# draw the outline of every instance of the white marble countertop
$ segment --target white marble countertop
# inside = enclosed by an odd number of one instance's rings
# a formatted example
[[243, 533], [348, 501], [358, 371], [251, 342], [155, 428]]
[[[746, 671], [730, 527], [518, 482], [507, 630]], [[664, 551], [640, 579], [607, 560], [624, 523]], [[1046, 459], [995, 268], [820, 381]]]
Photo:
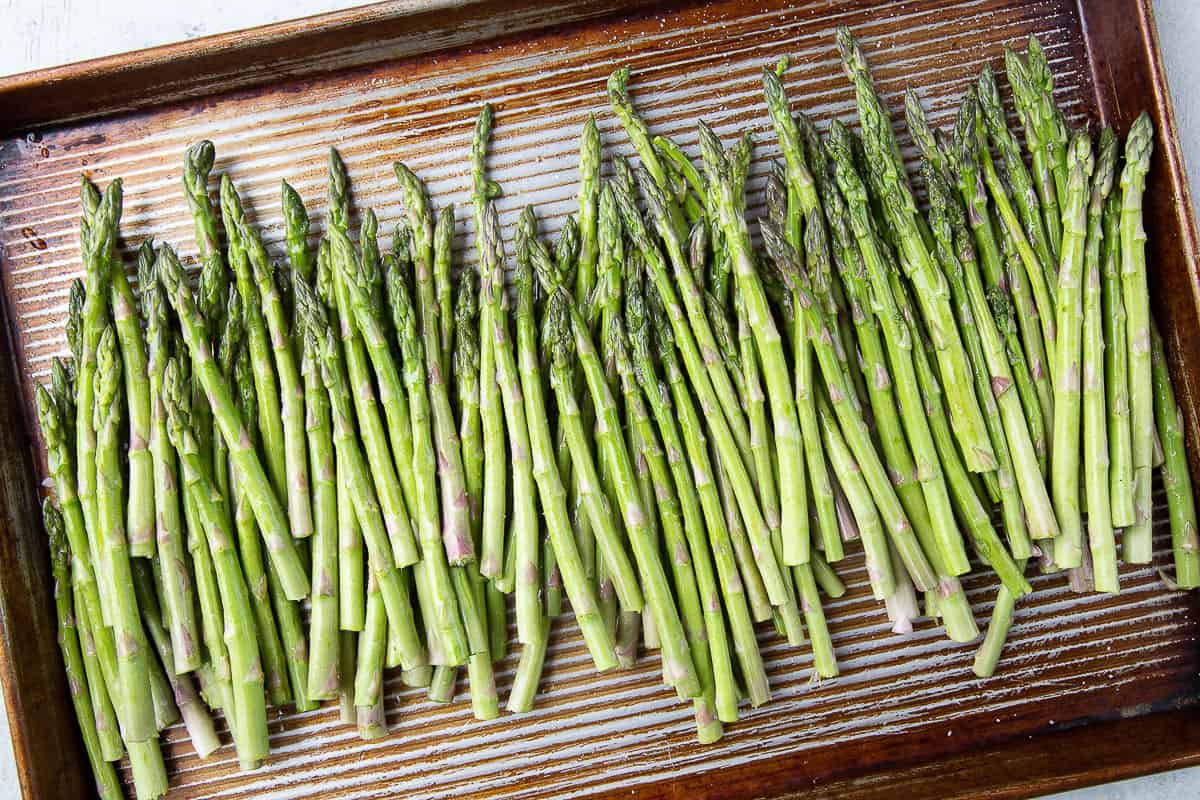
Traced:
[[[358, 5], [352, 0], [259, 0], [252, 2], [225, 0], [111, 0], [101, 3], [72, 0], [0, 0], [4, 25], [0, 27], [0, 76], [274, 22]], [[1200, 62], [1192, 49], [1200, 39], [1200, 0], [1154, 0], [1154, 7], [1186, 160], [1190, 168], [1193, 197], [1200, 203]], [[1200, 767], [1055, 795], [1052, 800], [1193, 800], [1200, 795]], [[16, 797], [19, 791], [10, 746], [7, 716], [0, 712], [0, 797]]]

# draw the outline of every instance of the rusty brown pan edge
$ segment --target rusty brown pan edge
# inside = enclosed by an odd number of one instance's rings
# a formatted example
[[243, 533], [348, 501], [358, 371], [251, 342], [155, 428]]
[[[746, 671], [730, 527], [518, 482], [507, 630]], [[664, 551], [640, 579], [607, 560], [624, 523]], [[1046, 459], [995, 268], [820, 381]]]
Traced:
[[[91, 118], [240, 89], [397, 58], [404, 58], [503, 36], [580, 21], [651, 4], [641, 0], [395, 0], [363, 6], [15, 75], [0, 78], [0, 133], [5, 135], [83, 118]], [[458, 36], [449, 42], [432, 35], [441, 32]]]

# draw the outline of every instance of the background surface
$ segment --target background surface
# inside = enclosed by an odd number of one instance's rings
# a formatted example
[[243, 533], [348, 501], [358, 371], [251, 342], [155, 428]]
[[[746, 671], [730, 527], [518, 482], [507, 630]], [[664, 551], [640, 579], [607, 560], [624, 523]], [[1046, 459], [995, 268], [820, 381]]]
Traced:
[[[359, 5], [351, 0], [188, 0], [110, 0], [102, 4], [75, 0], [0, 0], [0, 76], [260, 25]], [[1200, 3], [1196, 0], [1154, 0], [1162, 49], [1190, 175], [1193, 198], [1200, 202], [1200, 60], [1191, 49], [1200, 39]], [[1159, 800], [1193, 800], [1200, 795], [1200, 767], [1055, 795], [1052, 800], [1134, 800], [1141, 797]], [[17, 797], [18, 789], [9, 740], [7, 716], [0, 712], [0, 797]]]

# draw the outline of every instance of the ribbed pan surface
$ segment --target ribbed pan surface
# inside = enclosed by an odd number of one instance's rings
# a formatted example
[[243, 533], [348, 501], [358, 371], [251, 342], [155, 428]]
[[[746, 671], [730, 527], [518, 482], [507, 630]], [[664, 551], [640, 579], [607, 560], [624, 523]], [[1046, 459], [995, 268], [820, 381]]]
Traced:
[[[211, 137], [218, 149], [216, 172], [233, 176], [277, 257], [282, 257], [278, 183], [285, 177], [309, 203], [318, 237], [324, 221], [325, 149], [338, 146], [352, 173], [355, 204], [377, 210], [385, 247], [400, 213], [391, 163], [403, 159], [428, 183], [436, 203], [459, 203], [458, 261], [471, 267], [468, 152], [474, 118], [483, 100], [496, 104], [497, 124], [489, 168], [505, 190], [499, 203], [507, 237], [522, 206], [536, 204], [544, 233], [552, 235], [575, 206], [577, 136], [587, 113], [596, 113], [608, 154], [632, 151], [605, 103], [604, 80], [621, 63], [633, 67], [632, 92], [654, 132], [668, 133], [695, 153], [695, 120], [703, 118], [728, 140], [747, 127], [759, 132], [750, 213], [761, 207], [761, 176], [778, 152], [761, 97], [760, 69], [786, 53], [794, 61], [785, 78], [792, 100], [825, 126], [834, 117], [853, 120], [852, 96], [836, 58], [832, 31], [845, 23], [860, 37], [884, 95], [897, 111], [905, 84], [917, 86], [936, 123], [949, 122], [958, 96], [986, 59], [1003, 75], [1002, 49], [1036, 33], [1048, 49], [1062, 103], [1077, 123], [1096, 105], [1074, 1], [741, 2], [730, 0], [649, 15], [592, 22], [479, 46], [87, 123], [0, 143], [0, 242], [3, 246], [3, 279], [28, 409], [32, 384], [47, 378], [50, 357], [66, 351], [63, 328], [67, 284], [79, 271], [77, 183], [82, 170], [101, 183], [125, 177], [124, 245], [128, 254], [147, 236], [174, 244], [190, 264], [196, 249], [179, 185], [182, 151], [195, 140]], [[479, 724], [463, 697], [443, 707], [388, 681], [389, 738], [365, 744], [329, 705], [309, 714], [278, 713], [272, 726], [270, 760], [255, 773], [240, 773], [228, 745], [204, 763], [195, 758], [180, 728], [167, 732], [173, 798], [573, 797], [594, 795], [743, 796], [746, 784], [722, 785], [722, 769], [803, 750], [811, 782], [916, 757], [932, 758], [980, 743], [1188, 702], [1198, 668], [1197, 623], [1187, 599], [1164, 589], [1155, 569], [1123, 569], [1120, 596], [1074, 595], [1061, 576], [1034, 577], [1035, 594], [1022, 603], [997, 677], [978, 681], [969, 670], [974, 647], [953, 645], [926, 621], [907, 638], [891, 634], [883, 607], [871, 600], [860, 552], [854, 547], [838, 569], [851, 591], [826, 606], [842, 674], [837, 680], [813, 682], [810, 654], [761, 631], [775, 697], [763, 709], [745, 711], [717, 746], [695, 744], [690, 709], [659, 682], [657, 657], [643, 657], [637, 670], [596, 676], [568, 613], [557, 622], [536, 712]], [[997, 581], [980, 573], [966, 583], [981, 625], [989, 615]], [[1157, 564], [1166, 565], [1170, 540], [1159, 530]], [[504, 694], [516, 659], [510, 656], [499, 675]]]

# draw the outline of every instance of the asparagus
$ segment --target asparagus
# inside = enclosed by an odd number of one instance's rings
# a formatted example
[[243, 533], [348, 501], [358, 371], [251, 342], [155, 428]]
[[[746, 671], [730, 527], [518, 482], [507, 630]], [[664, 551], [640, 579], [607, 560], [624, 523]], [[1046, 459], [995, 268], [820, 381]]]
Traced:
[[497, 380], [500, 385], [509, 440], [509, 468], [512, 472], [513, 506], [512, 537], [516, 561], [516, 597], [518, 641], [526, 645], [533, 645], [545, 638], [541, 630], [545, 623], [539, 595], [538, 528], [525, 404], [508, 329], [508, 299], [502, 288], [502, 269], [503, 253], [497, 212], [494, 204], [488, 202], [484, 214], [483, 249], [480, 254], [480, 272], [488, 275], [491, 335]]
[[153, 245], [148, 239], [139, 252], [139, 281], [142, 291], [143, 316], [147, 323], [148, 368], [151, 409], [149, 446], [153, 461], [158, 560], [162, 575], [163, 601], [170, 624], [172, 660], [167, 671], [177, 674], [193, 671], [201, 665], [201, 655], [195, 613], [195, 600], [185, 552], [177, 473], [176, 457], [166, 433], [166, 410], [162, 395], [162, 381], [168, 355], [168, 324], [166, 306], [155, 269]]
[[1087, 530], [1095, 589], [1102, 592], [1119, 592], [1116, 549], [1110, 502], [1108, 428], [1105, 397], [1103, 318], [1101, 272], [1101, 254], [1104, 204], [1112, 188], [1118, 153], [1116, 138], [1111, 128], [1105, 127], [1100, 135], [1093, 181], [1087, 211], [1087, 235], [1083, 261], [1084, 277], [1082, 300], [1082, 371], [1081, 388], [1084, 485], [1087, 513]]
[[[795, 561], [800, 562], [807, 551], [802, 535], [806, 527], [800, 523], [800, 505], [793, 496], [798, 487], [803, 488], [804, 461], [796, 402], [783, 349], [782, 338], [774, 321], [755, 266], [744, 216], [736, 210], [730, 167], [713, 132], [701, 122], [700, 133], [706, 174], [711, 188], [717, 192], [717, 204], [722, 232], [733, 260], [740, 294], [762, 363], [771, 410], [778, 459], [782, 537]], [[779, 596], [779, 587], [768, 585], [774, 604], [785, 600]], [[764, 582], [774, 582], [771, 571], [764, 571]], [[756, 547], [762, 548], [763, 543], [756, 542]]]
[[[107, 296], [112, 274], [105, 267], [104, 257], [115, 234], [114, 208], [121, 185], [119, 179], [110, 183], [90, 223], [81, 223], [82, 257], [86, 283], [85, 298], [81, 312], [76, 316], [80, 320], [75, 348], [77, 369], [76, 392], [76, 447], [77, 491], [88, 533], [89, 554], [99, 576], [103, 568], [101, 527], [96, 505], [97, 482], [96, 467], [96, 430], [94, 426], [94, 384], [97, 365], [97, 350], [101, 335], [107, 324]], [[111, 604], [106, 580], [99, 580], [102, 620], [104, 626], [112, 623]]]
[[1037, 106], [1038, 102], [1028, 69], [1017, 53], [1006, 49], [1005, 54], [1006, 73], [1013, 90], [1014, 104], [1025, 131], [1026, 147], [1031, 156], [1036, 188], [1046, 229], [1052, 263], [1057, 263], [1063, 232], [1058, 194], [1051, 166], [1048, 143], [1044, 138]]
[[[119, 761], [126, 751], [122, 740], [116, 710], [108, 689], [105, 668], [101, 663], [94, 635], [97, 625], [102, 626], [102, 622], [93, 623], [87, 613], [87, 602], [76, 586], [72, 586], [75, 619], [79, 645], [81, 649], [92, 717], [91, 721], [98, 735], [102, 758], [107, 761]], [[141, 745], [134, 745], [134, 752]], [[115, 672], [115, 650], [113, 656]]]
[[[239, 276], [239, 289], [245, 301], [252, 303], [255, 298], [261, 301], [274, 356], [274, 367], [279, 383], [286, 478], [286, 484], [275, 486], [278, 496], [287, 498], [288, 515], [293, 538], [308, 538], [313, 532], [305, 426], [304, 387], [296, 361], [282, 299], [274, 278], [271, 262], [258, 232], [247, 221], [231, 188], [230, 212], [238, 227], [238, 237], [252, 269], [258, 294], [247, 294], [243, 288], [244, 280]], [[259, 318], [256, 313], [246, 313], [247, 326], [252, 355], [258, 358], [251, 330]], [[232, 186], [231, 182], [223, 181], [223, 186]]]
[[958, 177], [958, 187], [966, 208], [978, 255], [978, 261], [989, 289], [1012, 294], [1025, 355], [1038, 390], [1042, 416], [1048, 423], [1052, 418], [1052, 388], [1049, 375], [1054, 365], [1046, 358], [1055, 352], [1046, 340], [1027, 270], [1022, 268], [1005, 271], [1006, 263], [1001, 246], [1008, 241], [1008, 230], [1002, 218], [999, 239], [993, 225], [979, 160], [986, 148], [980, 146], [977, 114], [969, 104], [960, 110], [954, 134], [952, 158]]
[[[746, 438], [745, 459], [728, 417], [720, 412], [724, 406], [718, 399], [717, 381], [713, 379], [714, 371], [705, 367], [712, 361], [709, 355], [701, 356], [702, 346], [705, 354], [713, 352], [693, 327], [685, 316], [674, 283], [668, 275], [663, 255], [652, 241], [632, 198], [620, 184], [614, 184], [616, 199], [627, 232], [641, 253], [670, 323], [696, 398], [711, 429], [722, 466], [729, 479], [745, 524], [755, 545], [759, 568], [773, 602], [786, 603], [786, 591], [781, 570], [773, 555], [770, 538], [747, 467], [750, 462], [748, 432]], [[668, 246], [681, 294], [686, 298], [697, 290], [678, 245], [678, 240], [671, 237], [662, 210], [661, 196], [646, 173], [639, 175], [643, 196], [647, 198], [659, 232]]]
[[265, 540], [269, 554], [288, 599], [298, 600], [307, 595], [308, 581], [289, 531], [286, 516], [274, 493], [256, 453], [246, 437], [246, 428], [235, 405], [228, 385], [214, 360], [203, 322], [192, 295], [183, 280], [182, 268], [172, 249], [163, 246], [155, 267], [180, 320], [184, 338], [193, 363], [193, 370], [211, 401], [214, 416], [227, 445], [242, 489], [247, 495]]
[[[389, 277], [389, 298], [401, 351], [412, 416], [414, 455], [411, 468], [415, 474], [418, 488], [417, 527], [423, 561], [415, 568], [423, 571], [430, 590], [427, 596], [428, 608], [423, 607], [427, 623], [434, 625], [445, 666], [455, 666], [466, 662], [470, 651], [459, 610], [459, 599], [452, 584], [446, 550], [439, 535], [439, 509], [436, 482], [436, 458], [425, 369], [427, 359], [418, 336], [416, 318], [407, 289], [394, 269]], [[380, 331], [369, 332], [361, 325], [373, 351], [388, 359], [387, 346]]]
[[[503, 544], [505, 532], [507, 477], [504, 419], [498, 382], [495, 378], [495, 361], [491, 319], [492, 307], [491, 298], [499, 289], [492, 285], [492, 275], [480, 272], [480, 350], [479, 373], [480, 387], [479, 410], [483, 433], [484, 479], [482, 497], [482, 520], [480, 560], [480, 573], [489, 579], [498, 579], [503, 569]], [[492, 108], [484, 104], [476, 124], [472, 147], [474, 191], [472, 195], [476, 236], [476, 251], [481, 254], [488, 251], [483, 239], [484, 223], [484, 207], [488, 194], [485, 166], [486, 148], [492, 125]]]
[[1049, 286], [1057, 285], [1053, 266], [1056, 262], [1058, 243], [1052, 244], [1046, 228], [1039, 197], [1024, 161], [1016, 138], [1009, 129], [995, 77], [990, 64], [985, 64], [977, 84], [977, 96], [990, 139], [1000, 153], [1021, 221], [1021, 226], [1027, 236], [1043, 270], [1043, 281]]
[[147, 630], [158, 655], [166, 669], [165, 677], [169, 684], [175, 704], [182, 718], [193, 748], [200, 759], [205, 759], [215, 751], [220, 745], [209, 711], [198, 696], [190, 675], [173, 673], [170, 668], [172, 653], [170, 637], [165, 629], [157, 597], [156, 583], [153, 568], [146, 560], [139, 559], [133, 563], [134, 588]]
[[1095, 164], [1090, 137], [1077, 133], [1070, 148], [1070, 180], [1063, 218], [1065, 232], [1061, 250], [1057, 302], [1059, 342], [1056, 354], [1053, 437], [1051, 447], [1051, 472], [1052, 494], [1061, 534], [1054, 542], [1054, 563], [1061, 568], [1075, 568], [1082, 564], [1082, 522], [1079, 506], [1079, 497], [1081, 397], [1080, 393], [1082, 336], [1082, 284], [1087, 221], [1088, 182]]
[[402, 164], [396, 163], [395, 170], [402, 192], [411, 230], [417, 299], [426, 358], [429, 394], [433, 413], [434, 435], [440, 469], [443, 515], [443, 536], [447, 557], [451, 564], [462, 564], [475, 560], [461, 457], [461, 447], [455, 427], [442, 367], [437, 361], [441, 348], [431, 271], [433, 266], [432, 221], [423, 184]]
[[[103, 753], [101, 736], [98, 730], [98, 717], [94, 715], [78, 632], [78, 619], [72, 604], [71, 584], [68, 571], [70, 558], [65, 537], [63, 517], [48, 500], [43, 505], [43, 519], [50, 543], [58, 637], [65, 672], [79, 729], [96, 784], [98, 795], [106, 800], [114, 800], [122, 796], [122, 789], [115, 769]], [[114, 729], [107, 732], [111, 736], [117, 734]]]
[[[287, 493], [288, 471], [280, 392], [273, 361], [272, 342], [269, 337], [263, 306], [258, 302], [259, 292], [250, 263], [249, 244], [244, 238], [242, 224], [244, 214], [238, 194], [228, 175], [222, 175], [220, 195], [222, 218], [228, 241], [228, 263], [234, 274], [237, 288], [243, 300], [247, 346], [250, 351], [254, 372], [258, 423], [267, 470], [276, 496], [290, 509]], [[210, 326], [216, 324], [211, 314], [207, 314], [201, 293], [201, 310], [208, 319]]]
[[1149, 563], [1152, 557], [1152, 516], [1151, 483], [1154, 452], [1153, 389], [1149, 301], [1145, 257], [1146, 236], [1142, 219], [1142, 200], [1153, 142], [1153, 127], [1148, 115], [1143, 112], [1133, 124], [1126, 141], [1124, 166], [1121, 177], [1122, 198], [1120, 228], [1121, 252], [1121, 284], [1127, 322], [1128, 373], [1134, 516], [1133, 523], [1124, 529], [1122, 556], [1128, 563]]
[[[1200, 541], [1197, 537], [1195, 504], [1185, 446], [1181, 411], [1177, 406], [1168, 368], [1163, 340], [1156, 326], [1151, 324], [1152, 347], [1153, 391], [1158, 434], [1162, 444], [1164, 456], [1162, 475], [1169, 513], [1175, 569], [1175, 584], [1183, 589], [1192, 589], [1200, 586]], [[1092, 512], [1089, 504], [1089, 519]]]
[[386, 610], [389, 625], [396, 628], [404, 648], [402, 665], [407, 669], [422, 665], [426, 659], [416, 630], [407, 584], [397, 569], [372, 480], [353, 426], [353, 414], [346, 368], [320, 301], [303, 282], [297, 282], [296, 305], [304, 324], [305, 336], [313, 340], [311, 346], [320, 363], [322, 378], [330, 399], [335, 450], [339, 454], [337, 467], [346, 471], [349, 497], [367, 546], [370, 570], [380, 588]]
[[948, 186], [932, 170], [925, 173], [930, 199], [930, 225], [963, 307], [963, 319], [971, 319], [973, 336], [977, 342], [981, 388], [1000, 425], [996, 438], [1004, 469], [1001, 474], [1002, 489], [1010, 493], [1004, 516], [1011, 554], [1018, 559], [1028, 559], [1032, 554], [1029, 538], [1041, 539], [1054, 537], [1058, 529], [1038, 463], [1038, 456], [1016, 385], [1016, 380], [995, 319], [988, 304], [971, 243], [967, 238], [959, 209], [954, 205]]
[[386, 724], [381, 715], [374, 714], [382, 699], [384, 666], [388, 621], [379, 586], [371, 575], [368, 580], [366, 622], [357, 642], [356, 669], [354, 680], [354, 702], [361, 739], [373, 739], [386, 735]]
[[[719, 499], [715, 493], [702, 432], [675, 359], [668, 326], [660, 327], [659, 342], [667, 383], [659, 382], [652, 358], [652, 328], [655, 324], [644, 291], [641, 270], [629, 273], [629, 289], [626, 293], [625, 317], [631, 344], [634, 373], [644, 393], [664, 443], [667, 459], [681, 507], [684, 529], [703, 610], [703, 628], [713, 676], [716, 713], [720, 722], [731, 722], [737, 719], [737, 698], [722, 603], [722, 588], [717, 575], [729, 572], [728, 534], [719, 513]], [[757, 654], [752, 625], [741, 587], [735, 585], [726, 590], [725, 599], [732, 626], [740, 625], [740, 632], [734, 632], [735, 645], [739, 651], [748, 646]], [[713, 521], [707, 526], [714, 541], [723, 542], [718, 559], [727, 562], [714, 573], [713, 558], [706, 535], [706, 517]], [[762, 670], [761, 659], [756, 663], [751, 658], [743, 666], [744, 674], [753, 675]], [[678, 418], [672, 398], [672, 388], [680, 397]]]
[[[129, 431], [127, 454], [128, 474], [126, 525], [130, 555], [151, 558], [156, 551], [153, 464], [149, 450], [150, 428], [150, 402], [146, 347], [138, 316], [138, 304], [128, 280], [124, 265], [118, 252], [116, 228], [121, 214], [122, 199], [122, 185], [119, 178], [108, 202], [112, 215], [108, 223], [112, 225], [112, 235], [103, 239], [107, 249], [96, 253], [96, 257], [103, 259], [110, 273], [109, 290], [112, 318], [121, 351]], [[84, 178], [81, 182], [81, 193], [90, 197], [83, 199], [84, 205], [100, 206], [101, 200], [98, 190]]]
[[[270, 703], [280, 705], [291, 700], [292, 690], [288, 676], [289, 665], [280, 638], [280, 630], [286, 628], [284, 614], [276, 621], [272, 595], [278, 593], [273, 581], [268, 577], [261, 550], [261, 536], [246, 494], [235, 487], [228, 501], [234, 509], [234, 528], [237, 534], [239, 554], [252, 604], [258, 636], [265, 685]], [[226, 333], [221, 343], [220, 355], [223, 362], [236, 358], [228, 352], [237, 348], [236, 359], [228, 371], [238, 398], [239, 411], [247, 422], [247, 434], [252, 442], [257, 442], [257, 432], [253, 422], [253, 410], [257, 401], [254, 391], [253, 373], [248, 350], [240, 345], [240, 336], [230, 332], [230, 323], [237, 325], [241, 317], [240, 304], [233, 289], [226, 319]], [[298, 697], [304, 697], [306, 687], [298, 687]], [[227, 459], [216, 464], [216, 469], [221, 470]], [[307, 676], [302, 676], [302, 683], [307, 683]]]
[[133, 588], [129, 553], [121, 504], [123, 493], [122, 471], [119, 462], [119, 434], [120, 412], [119, 387], [122, 366], [115, 334], [110, 326], [103, 330], [97, 351], [94, 387], [94, 428], [96, 432], [96, 516], [103, 554], [99, 576], [106, 586], [114, 637], [117, 644], [118, 683], [115, 694], [121, 699], [123, 735], [127, 743], [143, 742], [154, 738], [157, 732], [150, 698], [146, 690], [149, 679], [149, 658]]
[[454, 319], [450, 276], [454, 230], [454, 205], [450, 204], [441, 209], [437, 215], [433, 233], [433, 279], [439, 326], [439, 342], [441, 349], [441, 370], [444, 375], [452, 366], [451, 358], [454, 335]]
[[250, 601], [227, 513], [202, 459], [186, 408], [186, 384], [177, 362], [173, 359], [165, 366], [163, 393], [168, 415], [168, 434], [181, 460], [185, 490], [193, 497], [213, 563], [225, 614], [224, 637], [232, 671], [234, 711], [232, 727], [239, 760], [244, 769], [254, 769], [269, 753], [264, 692], [264, 679]]
[[[1014, 285], [1028, 285], [1032, 293], [1042, 328], [1044, 345], [1049, 353], [1057, 352], [1057, 322], [1055, 318], [1054, 299], [1057, 285], [1047, 282], [1047, 269], [1031, 245], [1009, 195], [1009, 188], [1001, 179], [996, 170], [980, 124], [982, 113], [976, 92], [969, 88], [960, 111], [959, 124], [966, 127], [961, 136], [969, 149], [968, 138], [974, 139], [977, 160], [982, 166], [983, 176], [1003, 225], [1016, 250], [1024, 272], [1023, 278], [1019, 276], [1014, 280]], [[1051, 360], [1051, 375], [1055, 374]]]
[[[675, 305], [681, 298], [693, 339], [703, 355], [703, 363], [723, 416], [725, 425], [730, 431], [744, 465], [752, 463], [747, 423], [728, 369], [720, 356], [721, 350], [707, 313], [703, 293], [695, 281], [683, 251], [682, 238], [671, 222], [671, 207], [667, 196], [652, 179], [652, 174], [644, 169], [638, 172], [637, 181], [647, 205], [650, 219], [662, 240], [678, 286]], [[620, 179], [613, 183], [615, 197], [628, 233], [636, 241], [641, 234], [629, 229], [631, 224], [630, 209], [634, 209], [631, 185], [634, 180], [632, 173], [623, 160], [614, 161]], [[713, 295], [723, 303], [727, 290], [714, 288]], [[665, 263], [660, 253], [659, 261], [664, 263], [662, 274], [666, 285], [672, 285], [672, 295], [676, 290], [666, 277]], [[742, 511], [756, 517], [759, 512], [755, 507]], [[729, 253], [722, 250], [717, 257], [728, 259]], [[646, 229], [639, 216], [640, 228]], [[744, 500], [739, 495], [739, 506]]]
[[[599, 444], [614, 467], [615, 487], [618, 493], [622, 516], [646, 591], [646, 598], [662, 641], [664, 677], [686, 698], [700, 696], [701, 689], [667, 579], [658, 555], [656, 543], [650, 539], [646, 515], [638, 499], [631, 460], [620, 430], [615, 401], [607, 384], [585, 320], [563, 284], [563, 277], [551, 260], [543, 245], [535, 240], [530, 243], [531, 256], [540, 281], [547, 292], [554, 359], [555, 385], [562, 409], [565, 390], [570, 390], [570, 380], [563, 375], [571, 369], [570, 356], [573, 347], [583, 368], [596, 411]], [[584, 448], [572, 447], [573, 463], [591, 457]], [[612, 562], [612, 553], [606, 553], [607, 561]], [[593, 525], [599, 526], [598, 519], [592, 518]]]
[[[1065, 218], [1068, 211], [1070, 166], [1068, 136], [1060, 110], [1056, 107], [1053, 95], [1054, 85], [1053, 76], [1044, 52], [1036, 36], [1030, 36], [1027, 54], [1027, 75], [1034, 98], [1034, 108], [1037, 114], [1037, 123], [1041, 129], [1041, 140], [1048, 151], [1049, 161], [1059, 206]], [[1068, 234], [1067, 224], [1064, 218], [1064, 235]]]
[[[921, 487], [924, 506], [910, 499], [904, 508], [917, 510], [913, 524], [918, 530], [926, 527], [938, 542], [952, 542], [958, 534], [949, 505], [948, 493], [941, 475], [924, 407], [916, 391], [918, 385], [913, 364], [914, 335], [901, 314], [891, 288], [889, 271], [880, 251], [881, 244], [872, 227], [866, 189], [851, 162], [848, 131], [837, 122], [831, 129], [828, 148], [835, 165], [835, 176], [849, 211], [849, 220], [867, 271], [878, 317], [890, 359], [903, 422], [911, 444], [915, 465], [912, 469]], [[929, 565], [914, 541], [896, 544], [914, 581], [922, 590], [932, 588], [933, 576]], [[891, 536], [913, 536], [904, 513], [888, 517], [899, 509], [889, 510], [876, 498]], [[892, 448], [889, 463], [898, 474], [909, 474], [908, 463], [899, 447]]]
[[[863, 55], [846, 28], [838, 30], [838, 45], [847, 74], [853, 80], [866, 149], [874, 173], [872, 178], [878, 185], [889, 225], [896, 232], [903, 265], [914, 288], [937, 352], [938, 363], [948, 399], [953, 428], [963, 450], [967, 467], [974, 472], [987, 472], [995, 468], [995, 459], [971, 381], [971, 373], [961, 339], [951, 311], [945, 279], [932, 259], [920, 233], [916, 208], [898, 153], [888, 117], [874, 92]], [[960, 545], [948, 551], [949, 565], [958, 572], [965, 571]]]
[[1129, 400], [1127, 328], [1121, 281], [1121, 246], [1120, 242], [1121, 192], [1112, 190], [1105, 202], [1102, 225], [1103, 229], [1101, 263], [1105, 393], [1109, 463], [1110, 503], [1113, 527], [1122, 528], [1134, 523], [1133, 480]]
[[[338, 571], [338, 530], [337, 481], [329, 398], [323, 383], [313, 339], [302, 337], [301, 371], [304, 381], [306, 421], [312, 490], [314, 532], [312, 542], [312, 587], [309, 642], [309, 670], [307, 678], [307, 693], [314, 701], [336, 698], [340, 678], [338, 670], [340, 609]], [[297, 247], [297, 255], [292, 257], [294, 276], [305, 281], [305, 267], [297, 267], [308, 251]]]

